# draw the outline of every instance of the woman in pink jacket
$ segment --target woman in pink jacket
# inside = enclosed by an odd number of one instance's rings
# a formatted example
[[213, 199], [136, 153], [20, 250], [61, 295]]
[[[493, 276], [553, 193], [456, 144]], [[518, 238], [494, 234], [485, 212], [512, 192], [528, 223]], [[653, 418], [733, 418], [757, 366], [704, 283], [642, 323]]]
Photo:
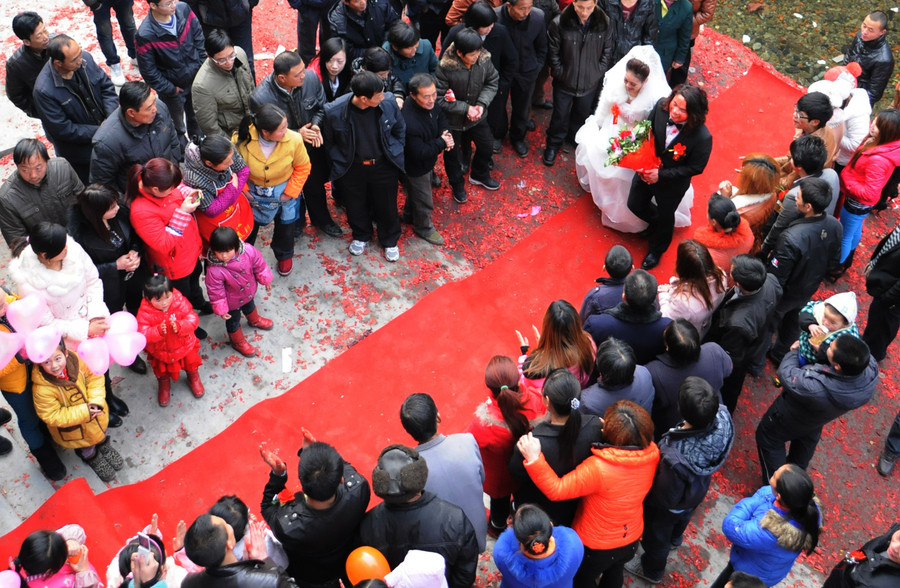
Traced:
[[841, 248], [841, 261], [845, 272], [852, 264], [853, 254], [860, 240], [864, 219], [879, 201], [883, 190], [894, 170], [900, 163], [900, 110], [890, 108], [880, 112], [871, 124], [869, 133], [841, 173], [841, 190], [843, 197], [840, 219], [843, 229]]
[[246, 315], [248, 323], [253, 327], [263, 330], [270, 330], [273, 326], [273, 321], [260, 315], [257, 310], [254, 299], [259, 283], [270, 289], [273, 277], [260, 252], [248, 243], [242, 242], [235, 230], [229, 227], [217, 227], [210, 236], [206, 284], [214, 313], [226, 320], [226, 327], [232, 347], [240, 353], [248, 357], [255, 355], [257, 351], [245, 338], [240, 325], [241, 314]]

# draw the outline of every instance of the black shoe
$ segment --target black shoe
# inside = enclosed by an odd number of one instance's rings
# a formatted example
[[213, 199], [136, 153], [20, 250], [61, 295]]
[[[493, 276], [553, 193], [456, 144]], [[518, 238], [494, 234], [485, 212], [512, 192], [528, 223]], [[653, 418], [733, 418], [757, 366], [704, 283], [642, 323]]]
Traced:
[[138, 374], [147, 374], [147, 366], [145, 361], [138, 355], [135, 360], [132, 364], [128, 366], [130, 370]]
[[329, 236], [334, 237], [341, 237], [344, 233], [338, 224], [332, 222], [332, 223], [319, 228], [319, 230]]
[[65, 466], [58, 457], [52, 443], [47, 439], [42, 446], [36, 450], [32, 450], [32, 454], [40, 466], [47, 478], [53, 481], [59, 481], [65, 478], [67, 474], [67, 470]]
[[120, 427], [124, 424], [122, 418], [114, 413], [110, 412], [109, 414], [108, 425], [109, 428], [115, 428]]
[[456, 202], [461, 204], [467, 202], [467, 194], [464, 186], [453, 187], [452, 194], [453, 198]]
[[642, 270], [650, 270], [658, 266], [660, 262], [659, 256], [653, 253], [648, 253], [643, 260], [641, 266]]
[[547, 166], [553, 166], [557, 157], [558, 151], [557, 147], [547, 147], [544, 152], [542, 159], [542, 162]]
[[897, 456], [896, 454], [890, 453], [886, 450], [883, 450], [876, 465], [877, 472], [884, 477], [890, 476], [894, 467]]
[[442, 182], [440, 176], [439, 176], [433, 171], [432, 170], [431, 177], [431, 186], [434, 188], [438, 188], [440, 187]]
[[500, 153], [500, 152], [502, 148], [502, 140], [500, 139], [496, 139], [493, 141], [492, 150], [493, 148], [493, 153]]
[[12, 452], [13, 445], [9, 440], [4, 437], [0, 437], [0, 456], [4, 456]]
[[10, 422], [12, 418], [12, 415], [10, 411], [4, 408], [0, 408], [0, 426], [4, 425]]
[[545, 100], [537, 103], [532, 103], [532, 108], [542, 109], [547, 110], [553, 110], [553, 102], [549, 100]]
[[204, 300], [200, 307], [194, 307], [198, 312], [198, 314], [202, 316], [209, 315], [213, 314], [213, 310], [211, 304], [208, 300]]
[[536, 124], [534, 120], [533, 119], [529, 119], [526, 125], [526, 128], [528, 132], [532, 132], [536, 130]]
[[528, 155], [529, 148], [527, 143], [521, 139], [517, 141], [513, 141], [512, 143], [514, 150], [518, 157], [522, 158]]
[[498, 190], [500, 186], [500, 182], [494, 178], [488, 175], [483, 178], [477, 178], [471, 175], [469, 178], [470, 183], [481, 186], [489, 190]]
[[110, 413], [123, 417], [129, 415], [129, 409], [127, 405], [123, 400], [109, 391], [106, 395], [106, 400]]
[[208, 337], [208, 333], [201, 327], [198, 326], [195, 330], [195, 336], [200, 340], [204, 340]]

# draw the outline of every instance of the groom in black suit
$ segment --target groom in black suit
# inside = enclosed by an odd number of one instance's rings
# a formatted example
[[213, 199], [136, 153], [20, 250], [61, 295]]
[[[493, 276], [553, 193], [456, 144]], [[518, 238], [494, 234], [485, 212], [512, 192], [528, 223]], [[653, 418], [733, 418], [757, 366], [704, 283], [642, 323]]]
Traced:
[[649, 225], [642, 235], [647, 237], [649, 242], [648, 252], [641, 265], [642, 269], [650, 270], [659, 264], [661, 256], [670, 245], [674, 231], [675, 213], [694, 176], [702, 173], [706, 166], [712, 150], [712, 137], [704, 122], [708, 111], [708, 102], [705, 92], [696, 86], [685, 85], [673, 91], [667, 98], [660, 99], [650, 114], [656, 153], [661, 161], [659, 168], [640, 171], [634, 176], [627, 204], [630, 210]]

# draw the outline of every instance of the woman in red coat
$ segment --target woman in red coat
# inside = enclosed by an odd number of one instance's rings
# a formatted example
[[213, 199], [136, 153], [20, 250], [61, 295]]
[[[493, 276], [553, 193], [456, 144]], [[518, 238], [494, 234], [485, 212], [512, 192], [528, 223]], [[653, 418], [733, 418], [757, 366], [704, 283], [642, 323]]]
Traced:
[[[146, 253], [151, 266], [159, 266], [164, 274], [172, 281], [172, 286], [179, 291], [204, 315], [212, 312], [211, 305], [204, 297], [199, 281], [202, 270], [200, 255], [202, 244], [197, 224], [193, 214], [200, 204], [199, 191], [189, 188], [182, 183], [182, 174], [178, 166], [164, 158], [153, 158], [144, 165], [135, 164], [129, 172], [125, 198], [131, 210], [130, 216], [131, 222], [146, 247]], [[198, 338], [204, 339], [207, 333], [198, 327], [196, 333]]]
[[531, 421], [543, 415], [545, 411], [540, 392], [520, 390], [518, 368], [513, 360], [504, 356], [494, 356], [489, 362], [485, 371], [485, 384], [491, 393], [490, 397], [477, 408], [473, 419], [465, 431], [474, 435], [481, 452], [485, 472], [484, 491], [490, 498], [490, 525], [489, 534], [496, 537], [507, 528], [507, 522], [510, 512], [510, 496], [518, 485], [507, 468], [516, 440], [531, 429]]
[[622, 587], [624, 566], [634, 555], [643, 530], [643, 501], [651, 487], [659, 458], [659, 451], [653, 440], [653, 423], [647, 411], [631, 401], [619, 401], [608, 408], [604, 416], [603, 443], [595, 444], [590, 456], [573, 471], [559, 478], [543, 456], [539, 439], [530, 434], [519, 439], [517, 446], [524, 458], [526, 470], [539, 489], [551, 500], [564, 500], [582, 497], [572, 527], [578, 534], [585, 546], [584, 558], [573, 583], [574, 588], [595, 588], [597, 576], [602, 575], [599, 586], [603, 588], [618, 588]]

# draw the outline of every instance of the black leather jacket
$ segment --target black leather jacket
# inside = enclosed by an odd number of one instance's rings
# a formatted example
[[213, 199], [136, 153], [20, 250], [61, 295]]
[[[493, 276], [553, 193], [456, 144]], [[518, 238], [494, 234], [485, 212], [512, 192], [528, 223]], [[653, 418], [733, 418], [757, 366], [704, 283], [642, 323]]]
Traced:
[[873, 106], [882, 96], [892, 74], [894, 65], [894, 59], [890, 45], [887, 41], [887, 35], [883, 35], [877, 39], [870, 41], [862, 41], [861, 33], [857, 33], [852, 43], [846, 51], [844, 60], [845, 64], [852, 62], [858, 62], [863, 71], [857, 80], [857, 87], [865, 89], [869, 95], [870, 102]]
[[295, 88], [289, 93], [278, 86], [273, 73], [269, 74], [254, 90], [250, 100], [251, 111], [255, 112], [264, 104], [270, 103], [278, 106], [287, 113], [289, 130], [297, 130], [309, 123], [321, 127], [325, 116], [325, 92], [322, 84], [313, 70], [307, 69], [302, 87]]
[[599, 0], [599, 5], [609, 18], [616, 45], [610, 63], [615, 64], [636, 45], [653, 45], [656, 41], [658, 30], [658, 23], [656, 11], [656, 3], [652, 0], [639, 0], [628, 20], [624, 19], [620, 0]]

